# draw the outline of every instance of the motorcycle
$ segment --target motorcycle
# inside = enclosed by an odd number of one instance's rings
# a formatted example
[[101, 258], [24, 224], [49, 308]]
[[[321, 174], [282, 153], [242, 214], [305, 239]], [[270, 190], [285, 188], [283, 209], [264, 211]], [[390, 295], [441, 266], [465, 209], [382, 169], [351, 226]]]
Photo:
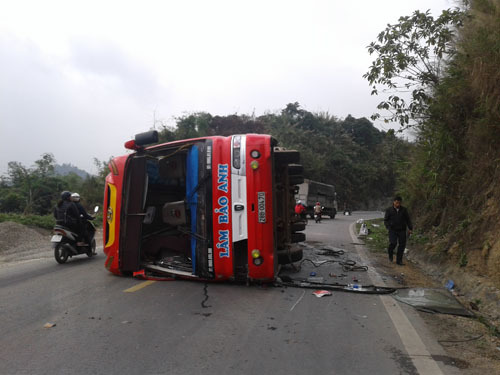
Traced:
[[321, 211], [317, 213], [314, 214], [314, 218], [316, 223], [321, 222], [322, 216], [322, 212], [324, 209], [324, 207], [321, 207]]
[[[86, 222], [89, 244], [81, 244], [79, 241], [79, 234], [64, 226], [56, 224], [53, 229], [54, 234], [51, 239], [51, 243], [53, 244], [55, 260], [61, 264], [65, 263], [69, 257], [76, 256], [76, 255], [85, 254], [89, 257], [96, 255], [95, 248], [96, 250], [95, 231], [96, 231], [95, 226], [91, 221], [86, 220]], [[99, 210], [99, 206], [96, 206], [94, 210], [95, 215]]]

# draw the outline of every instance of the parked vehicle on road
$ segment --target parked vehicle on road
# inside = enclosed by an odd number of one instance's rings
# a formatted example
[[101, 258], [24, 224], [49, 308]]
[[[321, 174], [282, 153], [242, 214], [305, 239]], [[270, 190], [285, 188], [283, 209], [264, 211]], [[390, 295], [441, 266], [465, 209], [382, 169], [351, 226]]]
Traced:
[[299, 185], [299, 190], [296, 195], [296, 200], [299, 200], [305, 204], [307, 214], [310, 218], [314, 218], [314, 207], [318, 201], [323, 208], [322, 215], [324, 216], [328, 216], [332, 219], [334, 219], [338, 209], [337, 205], [335, 187], [332, 185], [319, 182], [307, 179], [305, 179], [304, 182]]
[[[70, 258], [77, 255], [86, 254], [89, 258], [96, 254], [95, 227], [93, 223], [89, 220], [85, 220], [86, 229], [88, 234], [88, 239], [91, 243], [83, 243], [83, 239], [80, 234], [62, 225], [56, 224], [53, 229], [53, 235], [50, 239], [54, 249], [54, 256], [57, 262], [61, 264], [65, 263]], [[99, 209], [97, 205], [94, 210], [95, 215]]]
[[235, 135], [227, 137], [216, 136], [178, 141], [148, 146], [158, 141], [158, 133], [153, 131], [136, 135], [134, 140], [126, 142], [125, 147], [135, 152], [114, 158], [109, 164], [110, 172], [106, 179], [104, 205], [106, 213], [103, 226], [105, 267], [114, 274], [129, 275], [137, 274], [164, 275], [203, 280], [270, 281], [275, 279], [280, 265], [300, 260], [303, 252], [295, 243], [305, 240], [304, 225], [296, 222], [294, 213], [296, 186], [304, 181], [299, 152], [277, 147], [277, 141], [268, 135], [257, 134]]

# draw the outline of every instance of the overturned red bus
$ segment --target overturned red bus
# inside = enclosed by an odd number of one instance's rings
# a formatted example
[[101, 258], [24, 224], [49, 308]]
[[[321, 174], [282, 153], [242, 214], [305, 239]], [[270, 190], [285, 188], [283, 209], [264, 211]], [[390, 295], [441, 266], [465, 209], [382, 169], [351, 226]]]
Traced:
[[129, 275], [138, 273], [208, 280], [271, 281], [275, 279], [280, 265], [297, 261], [302, 258], [302, 250], [293, 243], [305, 240], [303, 223], [294, 221], [294, 195], [304, 178], [298, 152], [278, 148], [276, 140], [269, 135], [249, 134], [225, 137], [217, 136], [184, 140], [150, 146], [146, 145], [158, 142], [158, 132], [152, 131], [140, 134], [124, 145], [134, 153], [114, 158], [109, 164], [110, 172], [106, 179], [104, 204], [105, 216], [103, 224], [105, 267], [114, 274]]

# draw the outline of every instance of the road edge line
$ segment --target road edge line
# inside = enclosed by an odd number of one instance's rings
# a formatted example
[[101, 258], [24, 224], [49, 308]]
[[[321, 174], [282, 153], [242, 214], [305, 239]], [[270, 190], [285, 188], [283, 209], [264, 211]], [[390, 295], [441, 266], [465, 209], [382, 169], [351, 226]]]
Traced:
[[[428, 375], [444, 375], [442, 371], [434, 360], [414, 327], [404, 312], [396, 301], [391, 296], [385, 295], [380, 295], [379, 297], [391, 320], [408, 354], [419, 374]], [[368, 276], [374, 285], [386, 285], [381, 276], [376, 272], [375, 268], [370, 266]], [[371, 263], [368, 258], [364, 245], [354, 245], [355, 248], [363, 263], [367, 265]], [[354, 230], [356, 222], [353, 222], [349, 227], [350, 236], [354, 244], [358, 239]]]

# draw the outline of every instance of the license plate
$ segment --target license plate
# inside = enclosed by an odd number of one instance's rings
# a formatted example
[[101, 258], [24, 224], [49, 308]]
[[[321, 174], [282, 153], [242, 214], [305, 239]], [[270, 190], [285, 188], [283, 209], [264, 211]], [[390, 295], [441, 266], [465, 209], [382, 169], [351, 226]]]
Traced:
[[266, 210], [265, 205], [266, 207], [266, 201], [265, 192], [258, 192], [258, 222], [261, 223], [266, 223]]
[[51, 242], [61, 242], [62, 236], [63, 235], [53, 235], [51, 239]]

